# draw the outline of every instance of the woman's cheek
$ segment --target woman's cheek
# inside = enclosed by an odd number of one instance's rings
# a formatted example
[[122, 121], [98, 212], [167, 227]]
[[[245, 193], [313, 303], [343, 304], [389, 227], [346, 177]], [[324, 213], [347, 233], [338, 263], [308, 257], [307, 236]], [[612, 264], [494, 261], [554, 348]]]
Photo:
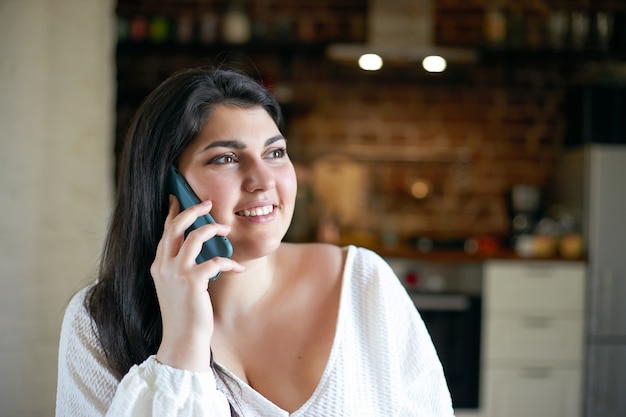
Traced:
[[297, 179], [294, 166], [290, 164], [281, 175], [282, 176], [278, 177], [283, 179], [283, 185], [285, 192], [289, 197], [289, 201], [294, 204], [296, 198], [297, 190]]
[[211, 200], [213, 204], [213, 207], [210, 213], [216, 221], [217, 223], [230, 224], [230, 218], [235, 214], [231, 211], [237, 201], [229, 201], [234, 199], [233, 187], [228, 187], [226, 180], [222, 182], [213, 184], [211, 188], [207, 188], [207, 192], [205, 195], [205, 200]]

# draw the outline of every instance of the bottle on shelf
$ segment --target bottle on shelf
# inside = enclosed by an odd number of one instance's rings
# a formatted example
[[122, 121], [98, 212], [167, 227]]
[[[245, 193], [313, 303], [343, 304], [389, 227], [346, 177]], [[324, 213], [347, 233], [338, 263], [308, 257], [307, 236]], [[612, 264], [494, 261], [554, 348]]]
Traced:
[[485, 7], [484, 22], [484, 40], [487, 45], [494, 47], [504, 47], [506, 43], [507, 31], [507, 18], [505, 4], [505, 0], [490, 0]]

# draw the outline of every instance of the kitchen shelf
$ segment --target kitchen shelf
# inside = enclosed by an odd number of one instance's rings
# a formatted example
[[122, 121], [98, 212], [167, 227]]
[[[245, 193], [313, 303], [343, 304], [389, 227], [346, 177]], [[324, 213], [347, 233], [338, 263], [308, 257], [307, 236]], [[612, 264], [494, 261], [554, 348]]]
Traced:
[[460, 250], [435, 250], [428, 252], [422, 252], [407, 245], [398, 246], [393, 248], [381, 246], [369, 247], [382, 256], [388, 258], [403, 258], [433, 262], [452, 263], [480, 263], [490, 260], [509, 260], [532, 261], [552, 261], [575, 262], [585, 261], [581, 258], [568, 259], [556, 256], [541, 258], [533, 258], [521, 257], [511, 250], [501, 249], [494, 253], [474, 254], [469, 254]]

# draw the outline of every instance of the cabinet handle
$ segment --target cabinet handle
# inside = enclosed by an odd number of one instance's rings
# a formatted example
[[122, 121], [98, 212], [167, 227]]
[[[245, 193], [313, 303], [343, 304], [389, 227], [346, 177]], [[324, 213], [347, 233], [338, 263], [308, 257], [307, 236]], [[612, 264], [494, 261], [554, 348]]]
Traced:
[[552, 326], [553, 318], [546, 316], [526, 316], [522, 318], [522, 326], [529, 328], [547, 328]]
[[527, 265], [524, 272], [527, 277], [530, 278], [545, 279], [554, 278], [553, 270], [550, 266], [544, 265], [539, 265], [535, 266], [531, 265]]
[[520, 372], [520, 377], [527, 379], [546, 379], [551, 377], [551, 368], [543, 367], [525, 367]]

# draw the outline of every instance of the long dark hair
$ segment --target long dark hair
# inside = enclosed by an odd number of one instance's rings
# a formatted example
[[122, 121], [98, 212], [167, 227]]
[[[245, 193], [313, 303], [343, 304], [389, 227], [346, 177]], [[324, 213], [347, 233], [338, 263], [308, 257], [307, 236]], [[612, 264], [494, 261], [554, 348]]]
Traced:
[[144, 101], [131, 123], [121, 158], [116, 199], [101, 259], [98, 280], [86, 299], [86, 306], [96, 325], [98, 336], [110, 367], [120, 379], [135, 364], [139, 364], [157, 351], [162, 338], [162, 322], [155, 289], [149, 270], [154, 259], [168, 210], [168, 192], [166, 185], [168, 168], [209, 119], [215, 106], [223, 104], [248, 108], [258, 106], [266, 110], [282, 131], [282, 115], [278, 104], [273, 96], [255, 80], [236, 71], [219, 69], [195, 68], [177, 72], [156, 88]]

